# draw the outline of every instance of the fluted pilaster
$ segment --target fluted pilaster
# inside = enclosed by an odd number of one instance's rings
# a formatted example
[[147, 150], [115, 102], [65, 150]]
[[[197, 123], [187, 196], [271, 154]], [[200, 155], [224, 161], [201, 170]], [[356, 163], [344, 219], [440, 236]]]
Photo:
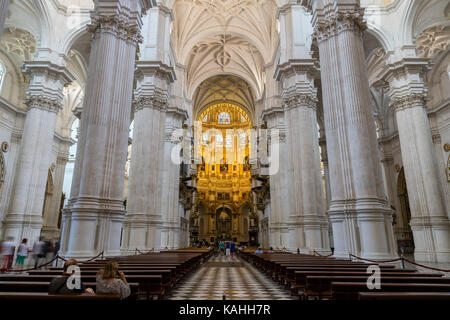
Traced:
[[10, 3], [10, 0], [4, 0], [0, 1], [0, 41], [3, 33], [4, 27], [8, 12], [8, 7]]

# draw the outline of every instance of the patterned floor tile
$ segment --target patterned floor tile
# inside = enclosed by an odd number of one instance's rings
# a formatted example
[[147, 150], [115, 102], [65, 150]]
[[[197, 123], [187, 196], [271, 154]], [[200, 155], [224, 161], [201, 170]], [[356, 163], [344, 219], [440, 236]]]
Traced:
[[295, 299], [290, 296], [289, 292], [257, 270], [251, 265], [237, 257], [215, 256], [208, 261], [208, 262], [176, 288], [172, 292], [168, 299], [173, 300], [222, 300], [223, 296], [228, 300], [251, 300], [255, 299], [262, 300], [290, 300]]

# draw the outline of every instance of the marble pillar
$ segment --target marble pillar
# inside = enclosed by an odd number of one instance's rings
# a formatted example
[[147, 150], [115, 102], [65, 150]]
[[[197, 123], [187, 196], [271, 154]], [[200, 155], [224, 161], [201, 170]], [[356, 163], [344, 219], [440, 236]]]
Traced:
[[428, 64], [426, 59], [408, 57], [395, 61], [390, 61], [386, 68], [385, 78], [390, 86], [391, 107], [394, 109], [398, 128], [401, 151], [408, 191], [411, 213], [410, 225], [413, 233], [415, 249], [414, 256], [417, 261], [440, 263], [450, 263], [450, 223], [445, 204], [445, 196], [439, 170], [435, 148], [432, 139], [431, 131], [426, 109], [426, 97], [427, 91], [422, 77]]
[[0, 1], [0, 40], [1, 40], [4, 28], [4, 27], [8, 12], [8, 7], [10, 3], [10, 0], [4, 0]]
[[269, 245], [275, 249], [289, 248], [289, 236], [288, 221], [292, 206], [292, 199], [290, 186], [292, 182], [289, 173], [290, 165], [287, 141], [286, 140], [286, 128], [284, 111], [280, 102], [280, 107], [272, 107], [263, 111], [262, 117], [267, 123], [269, 146], [269, 157], [268, 164], [270, 167], [270, 198], [269, 233]]
[[68, 240], [63, 247], [63, 254], [68, 257], [81, 258], [91, 257], [103, 251], [105, 255], [119, 255], [123, 219], [125, 215], [123, 198], [125, 167], [127, 156], [134, 72], [137, 44], [141, 37], [140, 32], [142, 24], [141, 16], [151, 5], [151, 1], [111, 0], [100, 0], [95, 2], [95, 8], [91, 15], [92, 19], [89, 29], [93, 37], [83, 110], [80, 123], [80, 132], [71, 190], [71, 197], [64, 211], [66, 223], [64, 229], [70, 235], [62, 237]]
[[392, 211], [388, 205], [383, 182], [373, 114], [371, 107], [368, 79], [365, 63], [362, 41], [362, 33], [364, 29], [363, 12], [358, 0], [349, 1], [339, 0], [311, 1], [313, 12], [313, 24], [319, 49], [325, 125], [329, 163], [331, 192], [332, 198], [330, 202], [329, 217], [332, 224], [336, 257], [348, 258], [350, 253], [370, 259], [388, 259], [396, 257], [392, 221]]
[[136, 74], [137, 86], [135, 93], [135, 101], [133, 139], [127, 202], [127, 214], [125, 219], [122, 246], [122, 253], [133, 253], [136, 248], [140, 250], [159, 250], [161, 245], [161, 236], [162, 220], [160, 208], [161, 202], [165, 197], [161, 192], [162, 168], [164, 161], [170, 161], [170, 159], [164, 159], [164, 138], [166, 110], [168, 99], [168, 84], [174, 81], [175, 76], [172, 68], [158, 63], [138, 61]]
[[63, 56], [46, 49], [38, 49], [37, 61], [25, 62], [23, 72], [28, 75], [30, 79], [26, 103], [28, 107], [21, 143], [14, 184], [9, 209], [4, 226], [4, 237], [12, 236], [17, 243], [23, 238], [28, 238], [31, 243], [40, 237], [43, 220], [42, 216], [47, 178], [51, 163], [52, 150], [57, 112], [62, 108], [63, 94], [63, 86], [73, 81], [73, 77], [65, 67]]
[[44, 221], [42, 229], [42, 237], [49, 239], [56, 239], [60, 237], [60, 229], [58, 225], [58, 220], [59, 220], [63, 186], [65, 170], [68, 159], [69, 153], [70, 141], [61, 141], [60, 146], [62, 150], [57, 154], [56, 163], [54, 163], [52, 174], [53, 178], [53, 192], [49, 202], [47, 210], [44, 210], [44, 215], [43, 217]]
[[328, 224], [325, 214], [325, 207], [322, 182], [319, 150], [317, 116], [316, 112], [317, 106], [317, 91], [314, 87], [313, 80], [313, 75], [318, 73], [313, 60], [291, 60], [277, 67], [276, 80], [281, 80], [283, 85], [282, 97], [285, 111], [286, 133], [289, 155], [291, 199], [292, 206], [288, 220], [289, 230], [289, 250], [296, 252], [298, 248], [304, 253], [322, 252], [326, 254], [330, 253], [330, 249], [328, 237]]
[[161, 194], [162, 199], [160, 209], [163, 222], [161, 234], [161, 249], [174, 249], [179, 248], [180, 230], [179, 201], [180, 168], [180, 164], [175, 161], [180, 154], [182, 146], [182, 131], [183, 123], [188, 119], [188, 115], [186, 111], [176, 107], [172, 106], [167, 108], [165, 122], [163, 158], [162, 177], [160, 184]]

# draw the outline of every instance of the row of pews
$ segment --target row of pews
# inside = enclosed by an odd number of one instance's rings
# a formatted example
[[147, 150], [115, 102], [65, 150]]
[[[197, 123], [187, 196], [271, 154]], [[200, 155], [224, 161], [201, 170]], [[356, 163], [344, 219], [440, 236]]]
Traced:
[[[131, 292], [129, 299], [161, 299], [171, 291], [185, 276], [194, 271], [207, 259], [213, 254], [213, 250], [192, 248], [168, 251], [157, 253], [151, 253], [132, 256], [108, 257], [103, 260], [98, 260], [86, 263], [79, 263], [81, 274], [81, 280], [86, 288], [96, 289], [96, 273], [109, 261], [116, 261], [119, 265], [119, 270], [123, 272], [130, 286]], [[47, 270], [40, 270], [30, 271], [25, 275], [10, 274], [0, 277], [0, 300], [41, 299], [64, 300], [102, 300], [119, 299], [119, 295], [97, 294], [66, 294], [52, 295], [48, 294], [49, 285], [52, 279], [63, 274], [61, 267], [51, 267]]]
[[257, 254], [249, 252], [240, 252], [241, 257], [290, 290], [292, 295], [297, 295], [301, 299], [363, 300], [396, 300], [401, 299], [410, 300], [414, 299], [427, 300], [450, 300], [450, 278], [446, 277], [441, 273], [428, 273], [398, 268], [394, 265], [378, 264], [380, 271], [380, 280], [381, 288], [371, 290], [367, 284], [368, 277], [373, 274], [366, 269], [372, 264], [328, 257], [322, 257], [309, 255], [278, 253], [269, 253]]

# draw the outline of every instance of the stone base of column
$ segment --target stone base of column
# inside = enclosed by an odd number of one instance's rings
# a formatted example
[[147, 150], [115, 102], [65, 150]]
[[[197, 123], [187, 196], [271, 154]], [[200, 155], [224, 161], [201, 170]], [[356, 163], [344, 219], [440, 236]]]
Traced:
[[413, 234], [415, 248], [414, 257], [417, 262], [444, 263], [450, 263], [450, 222], [448, 218], [444, 216], [440, 217], [430, 217], [412, 218], [410, 224]]
[[68, 206], [64, 209], [65, 213], [70, 215], [70, 222], [68, 238], [67, 251], [62, 252], [63, 256], [67, 258], [83, 259], [90, 258], [102, 252], [106, 256], [117, 256], [121, 255], [120, 246], [120, 236], [122, 229], [122, 224], [125, 216], [125, 212], [122, 201], [117, 200], [101, 199], [83, 197], [71, 201]]
[[289, 235], [290, 245], [288, 249], [292, 252], [296, 252], [299, 248], [301, 253], [310, 254], [314, 254], [314, 250], [320, 254], [327, 255], [331, 253], [328, 236], [328, 221], [326, 221], [325, 217], [321, 218], [316, 215], [304, 215], [300, 216], [291, 216], [289, 224]]
[[273, 223], [269, 225], [269, 246], [277, 250], [288, 249], [289, 247], [289, 226], [287, 223], [277, 224]]
[[141, 251], [146, 251], [153, 250], [157, 253], [160, 249], [161, 243], [161, 237], [162, 223], [160, 215], [134, 214], [127, 214], [124, 222], [121, 252], [122, 252], [122, 255], [131, 254], [135, 254], [137, 249]]
[[52, 226], [43, 226], [41, 231], [41, 235], [43, 238], [52, 240], [53, 239], [57, 239], [59, 238], [61, 234], [61, 230], [59, 228]]
[[367, 205], [368, 202], [363, 202], [363, 205], [360, 204], [352, 206], [353, 208], [344, 207], [338, 208], [335, 206], [330, 206], [329, 217], [332, 224], [334, 240], [334, 257], [348, 259], [350, 253], [367, 259], [380, 260], [386, 260], [398, 258], [392, 225], [392, 211], [382, 205], [378, 205], [378, 209], [373, 205]]
[[42, 215], [24, 214], [8, 214], [4, 222], [3, 227], [3, 238], [6, 239], [10, 237], [14, 238], [13, 242], [19, 244], [23, 238], [27, 238], [30, 245], [39, 239], [41, 235], [41, 231], [43, 223]]
[[161, 250], [165, 250], [169, 249], [171, 250], [180, 248], [180, 237], [181, 227], [179, 223], [177, 222], [167, 223], [167, 222], [163, 224], [161, 235]]

